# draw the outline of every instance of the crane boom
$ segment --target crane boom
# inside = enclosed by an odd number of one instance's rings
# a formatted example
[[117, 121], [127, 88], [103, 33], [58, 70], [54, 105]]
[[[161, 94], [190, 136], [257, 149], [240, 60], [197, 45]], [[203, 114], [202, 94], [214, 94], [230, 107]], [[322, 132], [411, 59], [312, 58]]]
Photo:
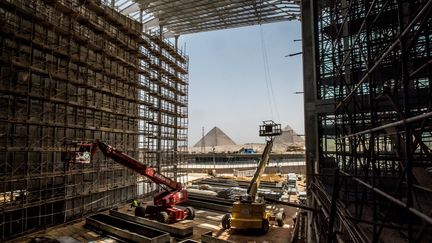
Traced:
[[97, 140], [95, 141], [71, 141], [65, 142], [66, 148], [66, 152], [61, 156], [65, 161], [79, 163], [90, 163], [92, 156], [97, 150], [98, 147], [104, 155], [112, 159], [116, 162], [148, 178], [165, 189], [155, 194], [153, 198], [153, 205], [139, 206], [135, 208], [135, 215], [141, 217], [149, 216], [150, 218], [154, 218], [163, 223], [173, 223], [182, 220], [189, 219], [193, 219], [195, 215], [195, 211], [192, 207], [180, 208], [174, 206], [188, 201], [188, 191], [182, 187], [182, 184], [157, 172], [153, 167], [141, 163], [137, 160], [123, 152], [102, 141]]
[[248, 188], [247, 193], [252, 199], [255, 199], [260, 183], [261, 177], [265, 170], [267, 163], [268, 165], [271, 149], [272, 151], [273, 143], [273, 139], [272, 137], [268, 140], [267, 140], [265, 148], [263, 152], [258, 166], [253, 178], [252, 179], [250, 183]]
[[182, 185], [180, 183], [173, 180], [155, 171], [153, 167], [143, 164], [119, 150], [111, 146], [104, 142], [96, 141], [97, 145], [104, 155], [111, 158], [118, 163], [123, 165], [140, 174], [145, 176], [154, 182], [158, 184], [167, 186], [169, 189], [177, 191], [182, 189]]
[[262, 174], [263, 174], [267, 165], [269, 161], [270, 154], [272, 150], [274, 137], [279, 135], [282, 133], [280, 124], [277, 124], [270, 120], [268, 121], [264, 121], [260, 128], [259, 135], [266, 137], [266, 145], [261, 157], [261, 158], [256, 171], [248, 187], [247, 196], [248, 200], [255, 201], [260, 182]]

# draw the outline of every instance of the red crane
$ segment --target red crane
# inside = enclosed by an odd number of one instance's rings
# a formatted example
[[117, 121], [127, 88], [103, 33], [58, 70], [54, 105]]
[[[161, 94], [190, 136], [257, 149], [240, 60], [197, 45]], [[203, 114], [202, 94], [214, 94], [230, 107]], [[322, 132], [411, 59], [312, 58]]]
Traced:
[[[148, 215], [152, 218], [156, 218], [159, 222], [166, 223], [172, 223], [187, 219], [193, 219], [195, 215], [193, 207], [187, 207], [184, 209], [174, 207], [175, 205], [186, 202], [188, 199], [188, 191], [182, 187], [181, 183], [175, 181], [157, 172], [153, 167], [143, 164], [119, 150], [103, 142], [97, 140], [93, 145], [91, 150], [91, 154], [96, 153], [96, 144], [104, 155], [140, 174], [145, 176], [157, 184], [162, 186], [164, 190], [157, 194], [154, 198], [154, 205], [150, 205], [145, 208], [141, 206], [137, 207], [134, 215], [142, 217]], [[81, 147], [82, 143], [86, 145], [85, 149], [88, 149], [88, 143], [79, 142], [75, 144]], [[84, 150], [80, 147], [80, 151]]]

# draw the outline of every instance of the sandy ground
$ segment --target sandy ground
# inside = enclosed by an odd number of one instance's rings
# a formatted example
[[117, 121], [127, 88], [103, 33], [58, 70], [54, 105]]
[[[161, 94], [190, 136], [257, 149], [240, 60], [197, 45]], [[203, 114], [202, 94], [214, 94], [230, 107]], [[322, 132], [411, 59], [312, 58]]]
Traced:
[[[220, 223], [224, 213], [203, 209], [196, 208], [196, 216], [193, 221], [194, 229], [193, 234], [190, 238], [198, 241], [201, 239], [201, 235], [209, 231], [211, 231], [217, 236], [222, 239], [230, 240], [236, 242], [244, 243], [249, 242], [268, 242], [277, 243], [288, 242], [291, 237], [291, 232], [293, 228], [293, 218], [297, 209], [285, 207], [285, 212], [287, 216], [285, 220], [285, 225], [282, 227], [272, 224], [269, 232], [265, 235], [255, 234], [252, 232], [240, 232], [232, 230], [223, 230]], [[29, 242], [36, 237], [48, 237], [52, 239], [57, 239], [63, 242], [73, 243], [80, 242], [102, 242], [106, 243], [123, 242], [117, 239], [96, 233], [84, 227], [85, 220], [78, 221], [69, 225], [59, 226], [35, 233], [16, 239], [10, 242]], [[129, 205], [125, 205], [125, 207], [121, 210], [132, 214], [132, 209], [128, 209]], [[172, 242], [177, 242], [180, 240], [172, 239]]]
[[[283, 227], [279, 227], [273, 223], [269, 231], [266, 235], [254, 234], [251, 232], [241, 232], [233, 230], [224, 230], [221, 226], [221, 219], [225, 213], [206, 209], [196, 208], [196, 216], [193, 221], [194, 229], [194, 234], [190, 238], [198, 241], [201, 239], [201, 235], [210, 231], [219, 238], [242, 243], [260, 243], [269, 242], [276, 243], [289, 242], [291, 238], [291, 234], [293, 227], [293, 222], [297, 209], [291, 207], [283, 206], [286, 214], [285, 224]], [[84, 227], [85, 219], [65, 225], [57, 226], [21, 237], [10, 242], [29, 242], [36, 237], [42, 236], [60, 240], [64, 243], [89, 242], [102, 242], [106, 243], [123, 242], [117, 239], [96, 233]], [[305, 178], [302, 176], [302, 180], [297, 182], [297, 188], [299, 192], [305, 190]], [[197, 173], [188, 175], [190, 180], [202, 178], [208, 175]], [[132, 214], [133, 212], [129, 205], [125, 205], [119, 210]], [[291, 202], [297, 202], [297, 196], [293, 195], [289, 197]], [[172, 239], [172, 242], [177, 242], [181, 240]]]

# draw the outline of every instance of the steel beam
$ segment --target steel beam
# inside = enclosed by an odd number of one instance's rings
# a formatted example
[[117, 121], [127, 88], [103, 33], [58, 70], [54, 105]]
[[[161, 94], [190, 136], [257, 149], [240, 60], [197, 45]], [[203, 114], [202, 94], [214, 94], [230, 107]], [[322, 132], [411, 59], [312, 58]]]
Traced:
[[95, 229], [100, 230], [107, 233], [121, 238], [130, 242], [151, 243], [165, 243], [170, 242], [170, 237], [168, 233], [164, 232], [151, 228], [138, 224], [134, 223], [115, 217], [104, 214], [97, 214], [90, 217], [86, 218], [86, 226]]
[[185, 237], [193, 234], [193, 229], [192, 222], [183, 222], [180, 224], [166, 224], [145, 218], [136, 216], [130, 214], [124, 213], [115, 210], [111, 210], [110, 209], [109, 214], [115, 217], [147, 226], [164, 232], [168, 232], [171, 236], [178, 237]]

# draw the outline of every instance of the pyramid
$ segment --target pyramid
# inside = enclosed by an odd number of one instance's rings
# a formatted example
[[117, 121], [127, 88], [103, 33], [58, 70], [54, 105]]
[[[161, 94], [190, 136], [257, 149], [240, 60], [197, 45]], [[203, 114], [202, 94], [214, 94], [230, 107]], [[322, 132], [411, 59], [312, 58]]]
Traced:
[[237, 144], [220, 129], [218, 127], [214, 127], [213, 129], [209, 131], [206, 135], [195, 144], [194, 147], [202, 147], [200, 146], [209, 147], [217, 146], [230, 145], [235, 145]]
[[276, 136], [275, 141], [274, 139], [274, 144], [286, 144], [299, 143], [303, 143], [304, 141], [304, 139], [298, 135], [297, 134], [288, 124], [286, 127], [282, 129], [282, 133], [280, 136]]

